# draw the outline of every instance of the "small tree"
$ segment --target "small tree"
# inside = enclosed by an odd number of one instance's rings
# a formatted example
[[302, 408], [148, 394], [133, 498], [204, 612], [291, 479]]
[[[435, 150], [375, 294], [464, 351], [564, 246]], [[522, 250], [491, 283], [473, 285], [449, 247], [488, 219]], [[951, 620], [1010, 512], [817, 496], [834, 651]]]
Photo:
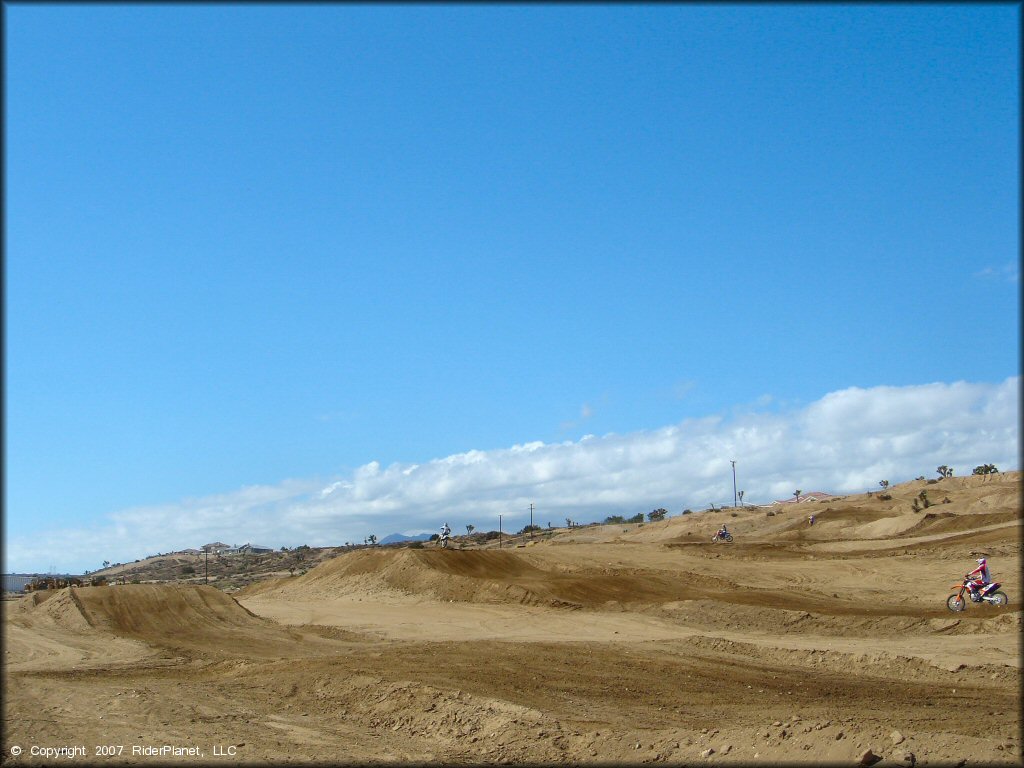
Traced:
[[883, 480], [879, 482], [879, 484], [883, 490], [887, 490], [889, 486], [889, 481], [887, 480]]
[[937, 467], [937, 472], [941, 478], [953, 477], [953, 469], [945, 465], [940, 465], [942, 466]]
[[798, 489], [794, 491], [794, 495], [796, 503], [797, 502], [799, 502], [799, 498], [803, 491]]
[[648, 513], [648, 519], [652, 522], [663, 520], [668, 514], [667, 510], [663, 508], [658, 508]]
[[103, 563], [103, 568], [106, 568], [110, 566], [110, 561], [108, 560], [104, 560]]
[[370, 546], [374, 546], [377, 542], [377, 538], [374, 534], [370, 534], [367, 538], [367, 542]]
[[984, 475], [995, 474], [999, 472], [995, 465], [991, 464], [985, 464], [974, 468], [972, 475]]
[[566, 518], [566, 527], [571, 528], [573, 527], [573, 522], [570, 518]]
[[466, 527], [467, 531], [467, 535], [471, 535], [473, 531], [474, 529], [475, 531], [475, 526], [471, 524], [467, 524]]

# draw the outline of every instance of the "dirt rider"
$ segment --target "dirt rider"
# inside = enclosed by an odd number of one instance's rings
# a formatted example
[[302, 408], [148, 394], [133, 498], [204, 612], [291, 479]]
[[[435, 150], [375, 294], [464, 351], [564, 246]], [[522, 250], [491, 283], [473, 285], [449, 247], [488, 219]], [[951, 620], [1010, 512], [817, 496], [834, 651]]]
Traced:
[[720, 529], [717, 534], [718, 537], [724, 538], [728, 533], [727, 525], [723, 523]]
[[969, 580], [968, 585], [973, 600], [980, 600], [980, 596], [984, 594], [987, 588], [993, 581], [985, 557], [977, 559], [978, 567], [964, 577]]
[[440, 535], [442, 540], [448, 538], [450, 534], [450, 528], [447, 522], [442, 526]]

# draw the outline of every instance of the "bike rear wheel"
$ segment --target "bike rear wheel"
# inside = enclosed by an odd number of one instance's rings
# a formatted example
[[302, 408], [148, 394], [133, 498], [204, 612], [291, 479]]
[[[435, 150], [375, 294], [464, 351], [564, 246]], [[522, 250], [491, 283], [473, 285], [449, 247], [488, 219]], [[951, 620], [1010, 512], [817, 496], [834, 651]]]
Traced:
[[950, 611], [956, 612], [960, 612], [966, 609], [967, 605], [967, 598], [959, 594], [952, 594], [947, 600], [947, 606]]
[[991, 595], [991, 599], [985, 602], [996, 607], [1002, 607], [1008, 604], [1008, 597], [1003, 591], [999, 591]]
[[733, 540], [733, 536], [730, 534], [726, 534], [725, 539], [725, 541], [731, 543]]

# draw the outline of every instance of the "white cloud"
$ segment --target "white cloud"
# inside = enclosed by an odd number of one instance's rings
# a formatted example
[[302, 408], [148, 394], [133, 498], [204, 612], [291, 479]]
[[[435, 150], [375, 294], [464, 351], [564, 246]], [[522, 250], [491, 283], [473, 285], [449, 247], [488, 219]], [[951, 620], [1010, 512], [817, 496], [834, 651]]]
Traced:
[[962, 475], [981, 463], [994, 463], [1002, 470], [1018, 468], [1019, 376], [998, 384], [940, 383], [901, 387], [852, 388], [830, 393], [806, 407], [786, 412], [745, 412], [728, 419], [715, 415], [649, 431], [593, 436], [552, 444], [535, 441], [491, 451], [472, 451], [420, 462], [383, 467], [374, 460], [329, 483], [295, 480], [153, 507], [131, 509], [109, 514], [108, 524], [84, 530], [54, 530], [25, 539], [11, 538], [7, 542], [8, 569], [33, 571], [59, 560], [61, 571], [100, 567], [101, 560], [124, 561], [219, 540], [230, 543], [334, 545], [395, 532], [432, 531], [445, 519], [458, 529], [470, 522], [480, 530], [495, 529], [499, 512], [508, 531], [528, 523], [530, 502], [536, 505], [535, 521], [596, 520], [611, 514], [645, 512], [658, 507], [703, 509], [709, 503], [732, 503], [732, 460], [736, 460], [738, 483], [750, 504], [789, 497], [795, 488], [843, 493], [873, 489], [881, 478], [896, 483], [921, 475], [932, 476], [936, 466], [946, 463]]
[[975, 277], [988, 280], [1002, 280], [1008, 282], [1015, 283], [1019, 283], [1019, 264], [1010, 262], [998, 267], [988, 266], [979, 271], [974, 273]]

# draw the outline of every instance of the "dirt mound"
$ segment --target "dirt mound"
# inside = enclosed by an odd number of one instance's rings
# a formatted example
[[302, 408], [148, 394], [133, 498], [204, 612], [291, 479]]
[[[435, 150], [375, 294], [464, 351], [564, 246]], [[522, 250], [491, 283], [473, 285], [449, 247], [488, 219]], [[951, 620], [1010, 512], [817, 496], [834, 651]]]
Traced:
[[304, 599], [393, 590], [406, 594], [437, 600], [486, 603], [507, 602], [528, 605], [558, 605], [560, 601], [547, 584], [556, 575], [533, 565], [518, 553], [490, 550], [381, 550], [357, 551], [341, 555], [301, 576], [265, 585], [252, 595], [283, 597], [289, 595]]
[[254, 615], [220, 590], [206, 586], [162, 585], [121, 585], [105, 587], [68, 588], [54, 592], [52, 596], [30, 608], [30, 619], [42, 613], [56, 625], [77, 631], [90, 629], [143, 639], [194, 638], [214, 636], [241, 630], [265, 631], [270, 622]]
[[925, 513], [918, 524], [904, 533], [918, 535], [937, 533], [948, 533], [973, 531], [983, 527], [1012, 521], [1020, 518], [1019, 512], [1008, 511], [1006, 512], [978, 512], [966, 514], [958, 514], [945, 512]]

